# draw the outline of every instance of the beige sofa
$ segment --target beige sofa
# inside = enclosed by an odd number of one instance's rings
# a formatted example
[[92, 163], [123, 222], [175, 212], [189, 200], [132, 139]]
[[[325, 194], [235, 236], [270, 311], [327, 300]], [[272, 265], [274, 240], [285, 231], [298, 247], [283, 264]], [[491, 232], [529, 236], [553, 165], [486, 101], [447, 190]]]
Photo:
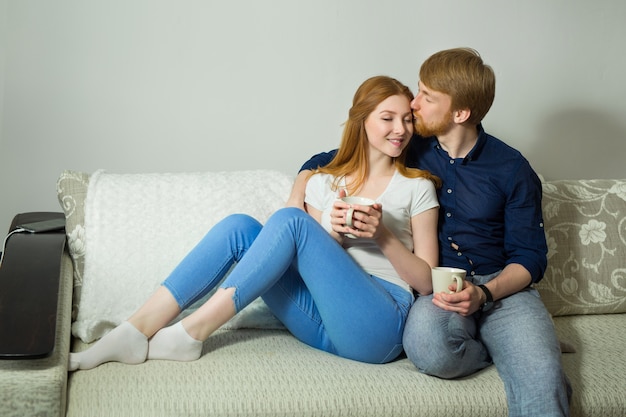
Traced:
[[[58, 180], [58, 195], [67, 219], [68, 250], [62, 261], [56, 349], [47, 359], [0, 361], [0, 416], [193, 416], [216, 415], [313, 416], [506, 416], [507, 412], [504, 388], [493, 366], [466, 378], [448, 381], [420, 374], [405, 357], [385, 365], [370, 365], [343, 359], [305, 346], [287, 333], [258, 300], [206, 342], [202, 358], [193, 362], [148, 361], [140, 365], [108, 363], [91, 370], [67, 373], [68, 351], [82, 349], [125, 317], [163, 279], [163, 275], [218, 218], [231, 211], [249, 212], [262, 220], [283, 204], [290, 190], [292, 177], [273, 171], [245, 171], [226, 173], [153, 174], [118, 175], [101, 172], [90, 174], [67, 171]], [[626, 413], [626, 180], [565, 180], [544, 182], [544, 219], [549, 248], [549, 265], [544, 279], [538, 286], [547, 307], [553, 316], [559, 338], [575, 347], [576, 353], [564, 353], [561, 360], [575, 390], [570, 408], [573, 416], [625, 417]]]

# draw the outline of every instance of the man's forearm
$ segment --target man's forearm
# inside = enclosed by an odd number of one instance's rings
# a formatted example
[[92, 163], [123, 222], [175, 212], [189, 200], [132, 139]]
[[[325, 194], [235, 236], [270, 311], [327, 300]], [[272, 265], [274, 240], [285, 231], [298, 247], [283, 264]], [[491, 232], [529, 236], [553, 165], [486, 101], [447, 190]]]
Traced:
[[305, 194], [307, 181], [312, 170], [314, 170], [321, 166], [325, 166], [331, 161], [337, 150], [332, 150], [334, 151], [320, 153], [315, 155], [311, 158], [303, 165], [294, 182], [291, 193], [286, 203], [286, 207], [296, 207], [306, 211], [304, 203]]
[[494, 299], [497, 300], [518, 292], [527, 287], [531, 282], [531, 276], [527, 269], [519, 264], [508, 264], [497, 277], [488, 283], [486, 285], [492, 294]]

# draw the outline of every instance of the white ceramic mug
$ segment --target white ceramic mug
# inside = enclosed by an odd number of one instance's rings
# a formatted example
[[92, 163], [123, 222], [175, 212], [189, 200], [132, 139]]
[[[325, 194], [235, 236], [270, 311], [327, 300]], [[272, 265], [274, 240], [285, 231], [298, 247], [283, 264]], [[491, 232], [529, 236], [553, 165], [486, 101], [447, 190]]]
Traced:
[[[353, 205], [368, 206], [372, 206], [376, 202], [373, 200], [368, 198], [356, 196], [348, 196], [341, 199], [346, 203], [351, 205], [347, 210], [346, 215], [346, 226], [353, 227], [353, 220], [354, 210]], [[344, 236], [354, 239], [358, 237], [348, 233]]]
[[432, 277], [433, 293], [443, 292], [448, 293], [453, 293], [449, 290], [449, 286], [456, 283], [456, 292], [460, 292], [463, 288], [463, 282], [466, 276], [466, 271], [460, 268], [446, 267], [436, 267], [432, 269]]

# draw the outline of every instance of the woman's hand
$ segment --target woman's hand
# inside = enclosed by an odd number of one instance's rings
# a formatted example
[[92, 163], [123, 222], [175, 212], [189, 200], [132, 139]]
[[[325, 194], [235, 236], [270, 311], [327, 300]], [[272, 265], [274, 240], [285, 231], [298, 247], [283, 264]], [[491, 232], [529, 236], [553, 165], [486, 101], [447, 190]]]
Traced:
[[352, 227], [348, 227], [349, 233], [359, 238], [377, 239], [381, 235], [382, 230], [386, 230], [382, 220], [382, 206], [380, 203], [376, 203], [370, 206], [353, 205], [354, 210], [352, 218]]
[[346, 226], [346, 217], [348, 210], [351, 206], [340, 199], [342, 194], [334, 203], [330, 215], [330, 220], [333, 231], [343, 236], [350, 233], [358, 238], [365, 238], [376, 239], [384, 226], [382, 222], [382, 205], [376, 202], [373, 206], [353, 205], [352, 227]]

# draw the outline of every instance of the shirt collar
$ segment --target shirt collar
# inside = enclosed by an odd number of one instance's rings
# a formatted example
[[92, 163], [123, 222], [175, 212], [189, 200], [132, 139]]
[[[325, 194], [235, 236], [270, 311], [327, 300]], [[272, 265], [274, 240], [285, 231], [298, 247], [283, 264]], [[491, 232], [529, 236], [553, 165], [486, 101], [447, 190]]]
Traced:
[[[462, 163], [466, 164], [471, 161], [478, 159], [482, 150], [485, 146], [487, 135], [481, 123], [477, 127], [478, 136], [476, 144], [474, 146], [463, 159]], [[449, 158], [449, 155], [444, 151], [439, 142], [435, 136], [431, 137], [433, 147], [443, 153]]]
[[464, 164], [470, 161], [478, 159], [485, 145], [487, 136], [485, 131], [481, 123], [477, 127], [478, 135], [476, 144], [474, 146], [466, 156], [463, 161]]

